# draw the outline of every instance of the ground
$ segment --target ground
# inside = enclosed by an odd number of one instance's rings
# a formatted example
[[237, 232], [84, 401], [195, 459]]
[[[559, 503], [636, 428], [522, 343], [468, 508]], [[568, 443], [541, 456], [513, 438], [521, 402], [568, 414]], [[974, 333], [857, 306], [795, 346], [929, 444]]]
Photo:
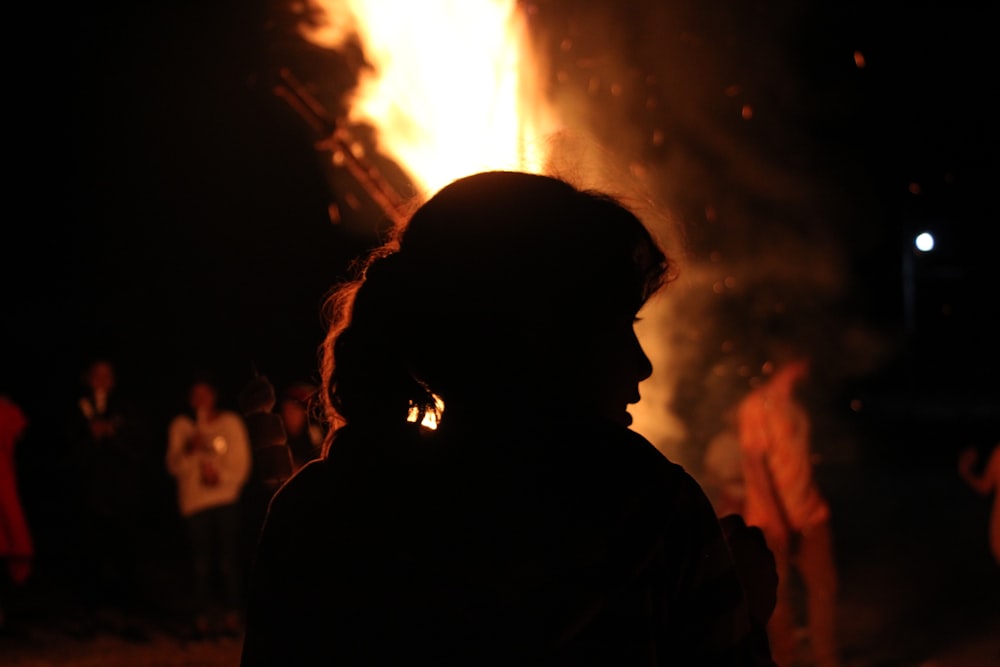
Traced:
[[[923, 463], [906, 466], [887, 464], [860, 465], [850, 459], [820, 468], [820, 479], [833, 505], [837, 556], [842, 582], [838, 611], [845, 667], [995, 667], [1000, 664], [1000, 566], [990, 558], [987, 543], [988, 499], [974, 495], [954, 473], [950, 453], [923, 457]], [[103, 634], [89, 639], [76, 638], [67, 628], [58, 592], [37, 584], [34, 604], [28, 606], [23, 636], [0, 638], [0, 661], [7, 667], [236, 667], [241, 646], [238, 637], [195, 642], [188, 637], [175, 609], [168, 605], [140, 619], [149, 636], [144, 644]], [[172, 589], [176, 582], [166, 579], [164, 585]]]

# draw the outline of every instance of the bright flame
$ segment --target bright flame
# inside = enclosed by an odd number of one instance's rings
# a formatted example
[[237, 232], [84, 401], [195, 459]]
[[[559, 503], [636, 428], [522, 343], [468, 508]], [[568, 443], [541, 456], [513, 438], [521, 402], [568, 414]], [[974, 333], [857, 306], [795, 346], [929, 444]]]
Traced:
[[[421, 426], [432, 430], [436, 430], [440, 422], [441, 417], [444, 411], [444, 402], [439, 396], [433, 395], [435, 403], [434, 409], [426, 412], [420, 422]], [[408, 412], [407, 421], [412, 423], [417, 421], [420, 416], [420, 408], [412, 404]]]
[[356, 34], [371, 69], [362, 71], [348, 121], [373, 125], [377, 131], [378, 149], [407, 171], [419, 191], [428, 196], [456, 178], [485, 169], [512, 169], [539, 172], [546, 158], [541, 141], [551, 132], [553, 115], [542, 96], [525, 20], [512, 0], [311, 0], [321, 12], [321, 25], [301, 28], [307, 40], [337, 50]]

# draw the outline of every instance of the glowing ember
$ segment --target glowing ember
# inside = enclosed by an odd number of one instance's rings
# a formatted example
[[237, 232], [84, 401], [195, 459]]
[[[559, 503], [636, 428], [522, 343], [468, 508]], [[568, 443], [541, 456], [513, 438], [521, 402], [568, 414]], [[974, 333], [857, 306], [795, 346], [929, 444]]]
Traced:
[[356, 35], [372, 68], [361, 72], [348, 122], [370, 124], [377, 129], [379, 151], [390, 157], [406, 171], [426, 196], [458, 177], [483, 169], [506, 168], [540, 172], [546, 157], [541, 142], [552, 129], [552, 117], [534, 77], [535, 68], [524, 18], [511, 0], [311, 0], [321, 14], [321, 25], [301, 28], [305, 37], [314, 43], [337, 50]]

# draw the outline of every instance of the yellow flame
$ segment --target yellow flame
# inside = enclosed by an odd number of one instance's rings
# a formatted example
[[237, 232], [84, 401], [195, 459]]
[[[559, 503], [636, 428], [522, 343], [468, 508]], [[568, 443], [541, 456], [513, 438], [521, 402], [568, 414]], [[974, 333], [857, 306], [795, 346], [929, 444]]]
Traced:
[[413, 423], [420, 419], [420, 425], [427, 429], [436, 430], [439, 424], [444, 411], [445, 406], [443, 400], [438, 395], [433, 395], [435, 403], [434, 409], [427, 411], [421, 420], [421, 409], [415, 405], [411, 405], [408, 412], [407, 421]]
[[542, 142], [552, 129], [554, 116], [544, 99], [524, 17], [512, 0], [311, 0], [320, 13], [320, 24], [302, 28], [304, 37], [319, 45], [338, 50], [356, 35], [371, 69], [362, 71], [347, 121], [375, 126], [379, 151], [394, 160], [412, 178], [417, 189], [428, 196], [456, 178], [485, 169], [514, 169], [539, 172], [547, 159]]

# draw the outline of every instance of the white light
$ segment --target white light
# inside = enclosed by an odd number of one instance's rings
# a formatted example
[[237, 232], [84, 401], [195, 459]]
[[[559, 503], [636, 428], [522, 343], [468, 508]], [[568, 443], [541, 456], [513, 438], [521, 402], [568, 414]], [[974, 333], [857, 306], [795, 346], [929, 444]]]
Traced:
[[935, 241], [933, 235], [928, 232], [921, 232], [915, 239], [915, 247], [922, 252], [930, 252], [935, 247]]

